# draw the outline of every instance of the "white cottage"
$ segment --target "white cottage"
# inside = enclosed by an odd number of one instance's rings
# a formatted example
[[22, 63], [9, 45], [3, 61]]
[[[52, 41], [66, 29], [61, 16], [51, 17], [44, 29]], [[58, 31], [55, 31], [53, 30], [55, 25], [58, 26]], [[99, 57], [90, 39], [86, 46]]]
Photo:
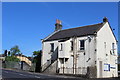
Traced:
[[104, 21], [101, 23], [90, 25], [85, 26], [81, 27], [72, 28], [63, 30], [62, 29], [61, 21], [60, 20], [56, 20], [55, 29], [55, 31], [50, 35], [44, 39], [42, 41], [42, 52], [43, 50], [42, 59], [42, 63], [41, 61], [42, 67], [42, 72], [53, 73], [65, 74], [69, 74], [86, 75], [87, 77], [96, 78], [112, 77], [116, 77], [118, 76], [117, 69], [118, 69], [117, 66], [117, 41], [110, 25], [107, 18], [106, 17], [102, 20]]

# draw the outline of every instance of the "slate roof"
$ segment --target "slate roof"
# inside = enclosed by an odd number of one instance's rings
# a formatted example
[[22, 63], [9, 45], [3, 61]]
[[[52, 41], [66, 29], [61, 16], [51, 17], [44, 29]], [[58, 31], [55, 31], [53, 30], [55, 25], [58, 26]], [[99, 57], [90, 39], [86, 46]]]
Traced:
[[74, 36], [81, 37], [79, 36], [93, 35], [94, 33], [99, 31], [100, 29], [101, 27], [102, 29], [103, 23], [97, 23], [99, 24], [90, 25], [79, 27], [73, 28], [62, 30], [59, 31], [54, 34], [44, 41], [47, 41], [56, 40], [69, 38]]

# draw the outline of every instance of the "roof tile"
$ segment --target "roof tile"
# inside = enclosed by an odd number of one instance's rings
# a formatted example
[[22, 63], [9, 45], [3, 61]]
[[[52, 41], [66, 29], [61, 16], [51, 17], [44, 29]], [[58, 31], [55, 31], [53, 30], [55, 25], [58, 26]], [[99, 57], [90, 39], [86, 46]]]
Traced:
[[63, 30], [61, 30], [58, 32], [54, 34], [46, 40], [44, 41], [48, 41], [62, 39], [69, 38], [74, 36], [78, 36], [76, 37], [80, 36], [91, 35], [100, 30], [100, 29], [103, 25], [103, 23], [97, 23], [99, 24], [89, 25], [81, 27], [72, 28]]

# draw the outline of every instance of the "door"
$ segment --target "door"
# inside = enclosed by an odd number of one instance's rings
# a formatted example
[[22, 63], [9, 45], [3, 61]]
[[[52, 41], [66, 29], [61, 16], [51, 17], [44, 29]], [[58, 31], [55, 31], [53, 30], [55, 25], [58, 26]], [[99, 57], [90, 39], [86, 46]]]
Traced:
[[102, 70], [103, 72], [102, 65], [102, 61], [99, 61], [99, 77], [102, 78]]

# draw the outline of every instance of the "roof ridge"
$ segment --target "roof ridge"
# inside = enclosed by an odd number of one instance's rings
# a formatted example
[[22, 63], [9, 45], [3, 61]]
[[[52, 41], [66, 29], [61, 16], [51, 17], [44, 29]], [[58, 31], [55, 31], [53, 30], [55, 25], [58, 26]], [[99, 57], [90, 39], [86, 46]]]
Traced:
[[92, 35], [96, 32], [97, 32], [103, 27], [104, 23], [98, 23], [96, 24], [86, 25], [84, 26], [72, 28], [61, 30], [58, 32], [57, 32], [46, 40], [47, 41], [61, 39], [68, 38], [74, 36], [74, 35], [79, 36]]
[[92, 27], [96, 25], [103, 24], [103, 23], [104, 22], [100, 23], [88, 25], [83, 26], [79, 27], [72, 28], [61, 30], [59, 31], [62, 31], [74, 29], [87, 27]]

